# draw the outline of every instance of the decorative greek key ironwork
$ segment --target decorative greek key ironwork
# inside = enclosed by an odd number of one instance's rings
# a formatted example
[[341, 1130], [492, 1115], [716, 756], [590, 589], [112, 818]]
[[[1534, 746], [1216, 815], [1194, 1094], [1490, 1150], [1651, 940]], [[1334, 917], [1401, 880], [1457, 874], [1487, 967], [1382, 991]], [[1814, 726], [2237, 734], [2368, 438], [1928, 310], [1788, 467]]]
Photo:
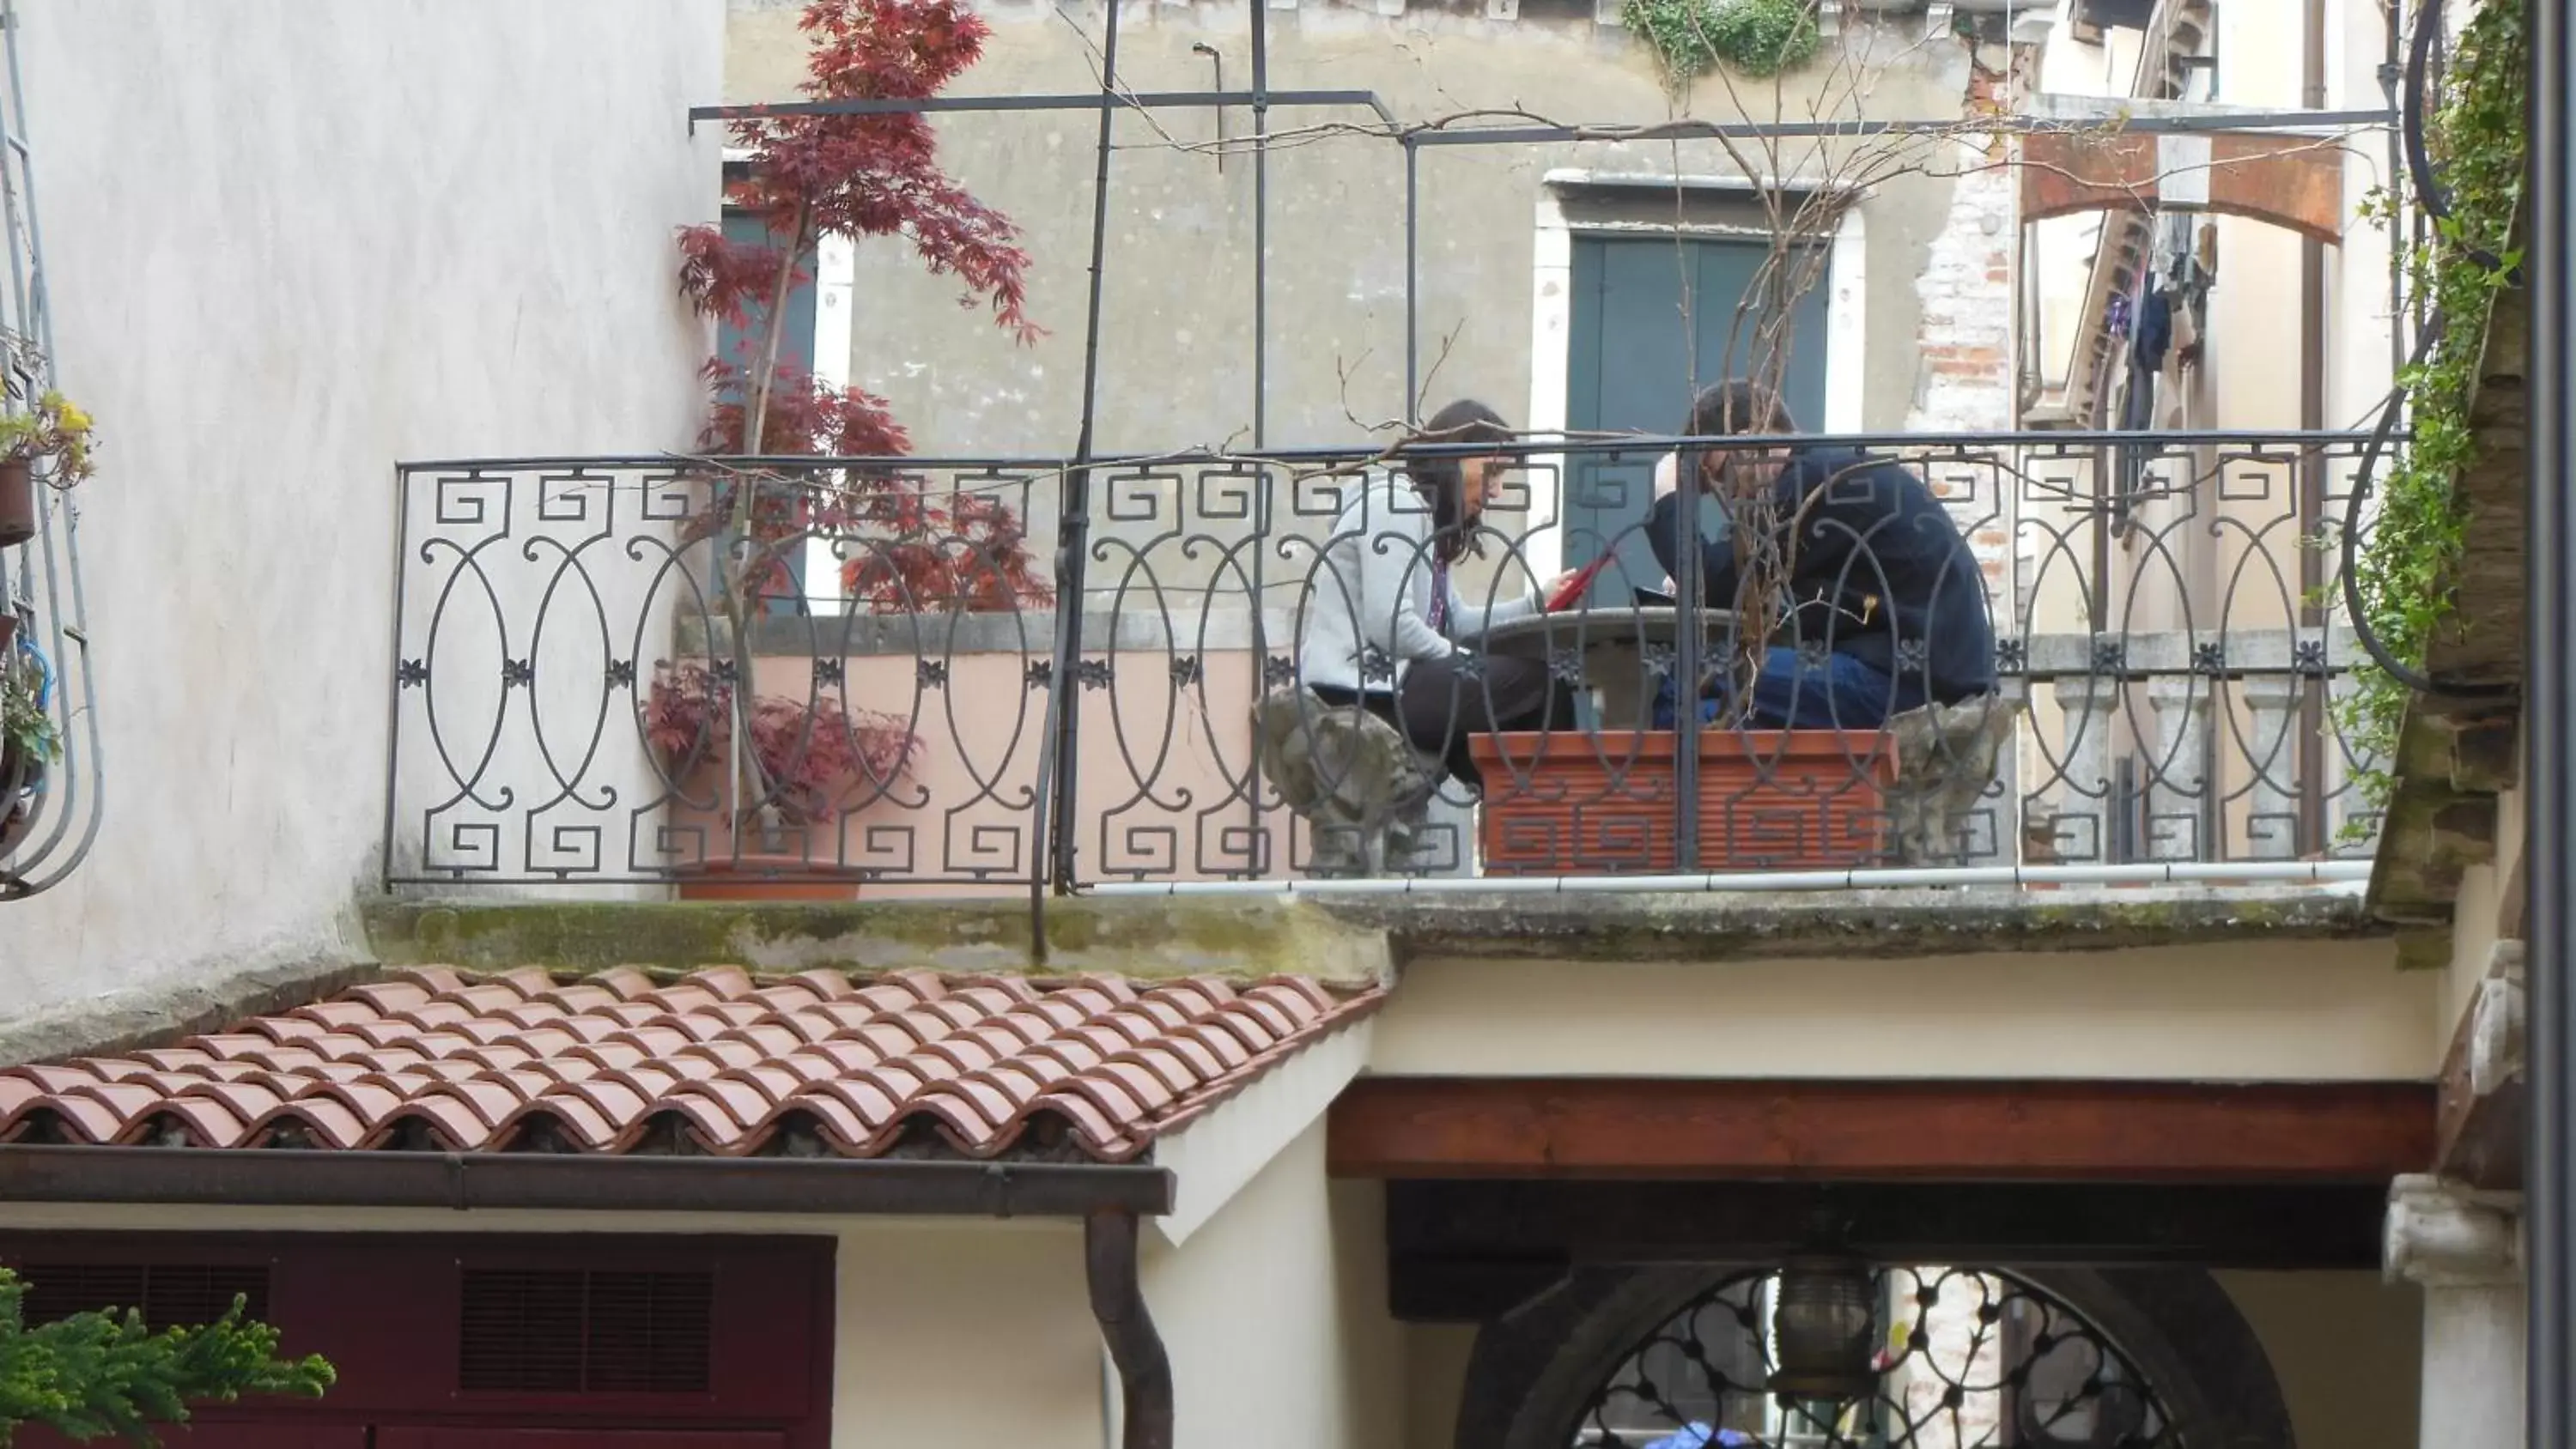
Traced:
[[[386, 850], [395, 882], [670, 882], [753, 860], [786, 878], [956, 885], [1243, 879], [1413, 872], [1551, 874], [2309, 858], [2365, 853], [2371, 824], [2330, 705], [2355, 659], [2312, 539], [2339, 519], [2360, 436], [2187, 434], [2156, 442], [2050, 435], [1878, 439], [1876, 452], [1929, 479], [1968, 550], [1931, 575], [1864, 535], [1835, 579], [1783, 594], [1760, 641], [1739, 624], [1728, 578], [1679, 603], [1647, 529], [1646, 479], [1666, 446], [1605, 440], [1515, 449], [1499, 502], [1439, 549], [1422, 497], [1357, 451], [1094, 462], [1079, 515], [1057, 461], [819, 460], [758, 484], [779, 494], [758, 548], [698, 523], [719, 480], [657, 458], [405, 469], [401, 624], [393, 662], [396, 762]], [[1609, 556], [1573, 609], [1544, 615], [1535, 595], [1557, 570]], [[867, 499], [943, 499], [936, 530]], [[1695, 667], [1699, 700], [1682, 710], [1674, 687]], [[1431, 594], [1443, 550], [1450, 596]]]

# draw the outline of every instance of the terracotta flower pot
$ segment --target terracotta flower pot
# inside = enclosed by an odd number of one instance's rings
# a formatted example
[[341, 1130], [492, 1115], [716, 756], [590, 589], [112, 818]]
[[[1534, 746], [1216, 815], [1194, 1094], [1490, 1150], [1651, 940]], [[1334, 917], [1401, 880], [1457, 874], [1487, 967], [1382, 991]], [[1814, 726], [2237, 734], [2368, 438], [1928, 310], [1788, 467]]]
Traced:
[[9, 856], [34, 830], [38, 816], [33, 792], [41, 789], [48, 768], [44, 760], [24, 756], [14, 743], [0, 742], [0, 859]]
[[1677, 864], [1676, 762], [1677, 733], [1511, 734], [1471, 736], [1470, 747], [1485, 785], [1481, 835], [1486, 869], [1497, 876], [1742, 870], [1847, 869], [1885, 863], [1892, 834], [1884, 795], [1896, 778], [1894, 745], [1884, 735], [1827, 731], [1740, 731], [1711, 727], [1700, 736], [1697, 862]]
[[37, 525], [36, 490], [30, 461], [22, 458], [0, 460], [0, 548], [20, 544], [34, 537]]
[[[681, 869], [678, 875], [678, 893], [683, 901], [753, 901], [844, 902], [856, 899], [862, 886], [859, 874], [818, 865], [797, 854], [744, 852], [737, 859], [720, 859]], [[761, 878], [764, 871], [795, 872], [804, 875], [827, 873], [823, 879], [778, 880]]]
[[[792, 846], [802, 834], [803, 851], [766, 849], [780, 838], [767, 836], [755, 825], [737, 842], [731, 812], [731, 793], [722, 764], [711, 760], [694, 766], [679, 782], [674, 796], [667, 804], [671, 825], [687, 843], [680, 852], [701, 857], [673, 871], [681, 900], [775, 901], [849, 901], [857, 897], [863, 880], [859, 872], [839, 865], [836, 837], [830, 824], [789, 831], [783, 840]], [[763, 876], [790, 873], [807, 879], [781, 880]], [[714, 808], [700, 808], [689, 802], [710, 802]]]

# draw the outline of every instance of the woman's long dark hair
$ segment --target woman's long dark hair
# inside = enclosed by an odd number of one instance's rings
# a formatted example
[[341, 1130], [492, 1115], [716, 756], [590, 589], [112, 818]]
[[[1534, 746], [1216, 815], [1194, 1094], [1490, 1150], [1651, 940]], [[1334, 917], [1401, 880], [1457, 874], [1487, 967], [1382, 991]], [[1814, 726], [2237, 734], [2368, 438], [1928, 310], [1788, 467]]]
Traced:
[[[1452, 564], [1472, 550], [1473, 540], [1464, 502], [1465, 485], [1462, 456], [1450, 454], [1405, 458], [1401, 467], [1413, 487], [1430, 503], [1433, 513], [1433, 550], [1440, 561]], [[1513, 435], [1499, 412], [1479, 401], [1461, 398], [1441, 408], [1405, 441], [1409, 444], [1507, 444]]]

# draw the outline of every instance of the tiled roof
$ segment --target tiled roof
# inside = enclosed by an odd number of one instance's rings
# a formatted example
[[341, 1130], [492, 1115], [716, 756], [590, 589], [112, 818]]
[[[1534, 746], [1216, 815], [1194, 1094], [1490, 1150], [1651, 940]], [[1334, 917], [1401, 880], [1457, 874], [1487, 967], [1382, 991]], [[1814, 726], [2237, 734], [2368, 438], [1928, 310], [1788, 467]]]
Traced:
[[1124, 1161], [1307, 1045], [1375, 1009], [1382, 992], [1336, 994], [1305, 978], [1281, 977], [1238, 988], [1214, 979], [1145, 981], [1099, 976], [1054, 980], [900, 972], [861, 978], [826, 970], [760, 980], [735, 967], [704, 970], [667, 985], [629, 969], [563, 982], [536, 968], [480, 978], [437, 967], [406, 972], [328, 1000], [156, 1050], [0, 1071], [0, 1140], [214, 1147], [403, 1148], [872, 1156], [961, 1155]]

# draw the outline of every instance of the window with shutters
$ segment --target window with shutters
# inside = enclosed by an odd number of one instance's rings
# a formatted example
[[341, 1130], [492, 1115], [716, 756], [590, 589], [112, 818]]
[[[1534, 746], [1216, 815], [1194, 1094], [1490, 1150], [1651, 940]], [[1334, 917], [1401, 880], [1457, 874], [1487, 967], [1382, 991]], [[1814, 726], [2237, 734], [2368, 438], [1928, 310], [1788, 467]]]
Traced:
[[[0, 1231], [0, 1260], [25, 1278], [30, 1320], [45, 1323], [88, 1309], [136, 1306], [156, 1329], [208, 1321], [242, 1295], [250, 1315], [279, 1329], [286, 1352], [324, 1354], [340, 1376], [322, 1400], [201, 1405], [191, 1430], [166, 1443], [224, 1449], [829, 1449], [833, 1243], [831, 1238], [590, 1234], [576, 1237], [488, 1233], [214, 1234]], [[72, 1449], [68, 1440], [27, 1427], [14, 1449]]]
[[466, 1267], [462, 1272], [458, 1387], [470, 1393], [637, 1393], [700, 1394], [708, 1391], [714, 1275], [704, 1272], [541, 1270]]
[[61, 1321], [86, 1311], [139, 1309], [147, 1326], [153, 1329], [200, 1325], [218, 1320], [238, 1296], [245, 1301], [245, 1318], [264, 1321], [269, 1311], [269, 1269], [261, 1264], [35, 1263], [18, 1269], [28, 1286], [22, 1311], [29, 1326]]

